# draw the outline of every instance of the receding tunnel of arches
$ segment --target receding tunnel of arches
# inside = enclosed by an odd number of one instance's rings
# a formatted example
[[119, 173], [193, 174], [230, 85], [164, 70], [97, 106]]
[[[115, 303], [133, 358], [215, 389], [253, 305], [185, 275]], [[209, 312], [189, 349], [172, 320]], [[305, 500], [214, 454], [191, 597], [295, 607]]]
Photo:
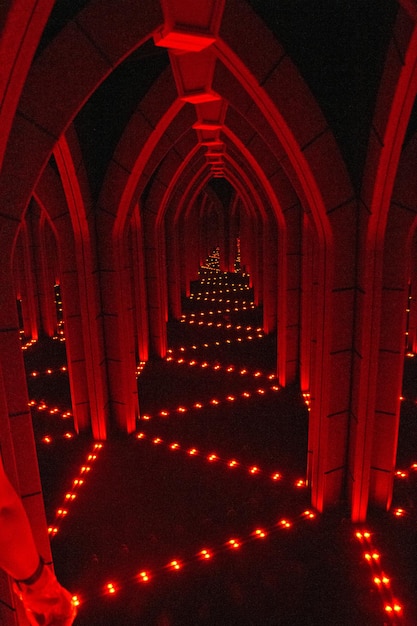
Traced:
[[[78, 594], [80, 624], [130, 623], [140, 615], [147, 624], [272, 623], [414, 623], [415, 612], [403, 574], [396, 573], [390, 585], [376, 546], [376, 537], [407, 567], [407, 543], [415, 539], [417, 298], [416, 293], [416, 123], [417, 13], [409, 0], [353, 8], [349, 2], [260, 2], [252, 0], [143, 0], [104, 1], [43, 2], [8, 2], [0, 45], [5, 60], [0, 71], [0, 250], [0, 449], [8, 472], [26, 500], [39, 547]], [[183, 588], [184, 615], [157, 585], [210, 562], [218, 562], [220, 571]], [[8, 583], [0, 603], [0, 622], [12, 626], [21, 623]], [[347, 584], [341, 567], [339, 577], [328, 553], [341, 555], [358, 574]], [[247, 582], [227, 560], [245, 551], [254, 558], [239, 562]], [[348, 519], [358, 554], [334, 520]], [[89, 507], [101, 522], [87, 540]], [[143, 604], [129, 591], [150, 582]], [[254, 567], [261, 542], [271, 554]], [[322, 607], [312, 583], [321, 575]], [[368, 591], [371, 572], [375, 586], [366, 603], [358, 602]], [[291, 585], [275, 568], [279, 561]]]

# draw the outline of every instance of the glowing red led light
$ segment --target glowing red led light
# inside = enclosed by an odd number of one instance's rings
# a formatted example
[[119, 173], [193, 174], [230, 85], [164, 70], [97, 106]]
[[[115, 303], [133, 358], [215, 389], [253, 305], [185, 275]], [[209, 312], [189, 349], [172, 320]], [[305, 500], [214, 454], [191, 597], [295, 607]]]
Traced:
[[237, 540], [233, 539], [231, 539], [228, 541], [228, 545], [232, 548], [236, 549], [240, 548], [240, 544]]
[[170, 447], [172, 450], [176, 450], [180, 448], [178, 447], [180, 447], [178, 443], [174, 443], [170, 445]]
[[281, 521], [280, 519], [279, 526], [280, 526], [284, 528], [290, 528], [292, 524], [288, 521], [286, 519], [282, 519]]
[[275, 480], [280, 480], [281, 478], [281, 474], [277, 472], [273, 474], [272, 473], [271, 479], [277, 481]]
[[42, 442], [48, 444], [52, 442], [52, 437], [51, 437], [48, 435], [47, 435], [42, 438]]
[[260, 538], [265, 538], [266, 536], [266, 532], [260, 529], [256, 529], [253, 534], [254, 534], [255, 537]]
[[174, 560], [170, 562], [169, 567], [173, 570], [177, 570], [181, 569], [182, 566], [180, 562], [176, 560]]
[[162, 443], [162, 439], [158, 437], [156, 438], [154, 438], [153, 441], [154, 444], [157, 445], [161, 443]]
[[404, 516], [405, 514], [405, 510], [401, 508], [398, 508], [393, 511], [393, 512], [395, 516], [400, 517]]
[[199, 555], [201, 559], [207, 560], [213, 557], [209, 550], [205, 549], [204, 549], [200, 551]]
[[252, 474], [256, 474], [260, 472], [258, 471], [260, 471], [258, 467], [254, 466], [250, 468], [249, 471]]
[[77, 595], [73, 595], [71, 599], [72, 601], [73, 606], [77, 607], [80, 606], [81, 602], [80, 597]]
[[187, 412], [185, 411], [188, 410], [184, 407], [178, 407], [177, 411], [181, 413]]
[[138, 577], [141, 583], [142, 582], [149, 582], [150, 578], [149, 572], [143, 571], [139, 573]]
[[169, 412], [164, 410], [165, 411], [160, 411], [159, 415], [162, 417], [166, 417], [169, 416]]
[[192, 456], [194, 455], [197, 455], [198, 453], [197, 449], [193, 448], [188, 451], [188, 454]]
[[106, 588], [107, 593], [111, 594], [115, 594], [116, 592], [116, 588], [114, 584], [115, 583], [107, 583]]
[[228, 462], [228, 466], [232, 468], [238, 466], [238, 462], [236, 460], [232, 460]]
[[218, 456], [217, 455], [213, 453], [214, 454], [210, 454], [207, 458], [209, 462], [210, 461], [212, 462], [217, 460], [218, 458]]

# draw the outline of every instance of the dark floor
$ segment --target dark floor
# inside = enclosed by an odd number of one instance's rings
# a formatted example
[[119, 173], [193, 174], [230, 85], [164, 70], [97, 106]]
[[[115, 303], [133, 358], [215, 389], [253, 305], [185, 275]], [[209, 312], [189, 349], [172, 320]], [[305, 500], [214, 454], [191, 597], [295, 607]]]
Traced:
[[[304, 483], [307, 440], [307, 412], [297, 389], [275, 390], [274, 372], [275, 339], [255, 336], [254, 332], [175, 322], [169, 328], [172, 361], [152, 360], [137, 379], [142, 413], [152, 419], [140, 421], [136, 435], [116, 436], [96, 450], [89, 436], [70, 438], [71, 420], [49, 415], [46, 409], [34, 410], [34, 425], [48, 519], [59, 530], [51, 540], [58, 577], [80, 598], [78, 626], [233, 626], [321, 626], [382, 626], [389, 623], [416, 626], [417, 567], [416, 562], [416, 470], [397, 480], [394, 507], [404, 509], [404, 515], [372, 513], [366, 527], [372, 538], [360, 541], [344, 508], [310, 519], [309, 492]], [[43, 374], [48, 367], [57, 368], [64, 363], [63, 344], [47, 342], [26, 352], [28, 371], [37, 370], [40, 376], [29, 376], [31, 397], [64, 410], [70, 406], [66, 373]], [[402, 419], [398, 467], [408, 469], [417, 459], [414, 363], [408, 362], [405, 376], [407, 395]], [[209, 319], [256, 328], [260, 325], [260, 311], [224, 312], [227, 303], [214, 307], [224, 310]], [[183, 304], [187, 315], [210, 305], [195, 299]], [[377, 585], [372, 579], [382, 572], [391, 578], [390, 585]], [[381, 556], [370, 566], [363, 553], [378, 550]], [[402, 612], [384, 610], [385, 605], [394, 606], [395, 602], [402, 605]], [[69, 513], [63, 518], [55, 512], [65, 505]], [[85, 479], [85, 483], [73, 486], [73, 479]], [[76, 500], [65, 499], [65, 493], [77, 495]], [[236, 341], [251, 334], [253, 340]], [[170, 565], [176, 559], [179, 570]], [[248, 301], [247, 290], [241, 296]]]

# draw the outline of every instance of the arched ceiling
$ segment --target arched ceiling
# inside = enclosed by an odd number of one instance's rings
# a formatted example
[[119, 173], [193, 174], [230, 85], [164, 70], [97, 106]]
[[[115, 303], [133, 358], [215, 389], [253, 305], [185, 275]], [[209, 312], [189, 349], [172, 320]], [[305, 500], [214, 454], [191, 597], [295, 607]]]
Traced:
[[[102, 202], [105, 194], [118, 201], [129, 186], [128, 203], [146, 199], [162, 168], [173, 175], [191, 153], [195, 155], [181, 175], [186, 187], [201, 169], [212, 174], [201, 176], [201, 180], [232, 179], [231, 163], [238, 165], [241, 178], [257, 187], [262, 197], [267, 197], [263, 177], [271, 183], [279, 205], [283, 172], [306, 209], [318, 214], [352, 198], [352, 189], [359, 191], [371, 122], [388, 43], [398, 8], [397, 0], [380, 0], [353, 4], [345, 0], [203, 0], [197, 5], [192, 0], [164, 0], [147, 3], [142, 16], [138, 5], [128, 0], [109, 6], [110, 14], [117, 13], [117, 28], [111, 31], [112, 15], [104, 14], [97, 0], [56, 1], [36, 52], [27, 92], [20, 108], [22, 130], [27, 121], [56, 137], [62, 128], [73, 122], [86, 169], [94, 202]], [[45, 95], [33, 109], [31, 97], [39, 78], [47, 86], [48, 53], [51, 49], [53, 72], [60, 72], [56, 51], [73, 49], [67, 43], [72, 36], [94, 55], [89, 68], [94, 74], [89, 81], [80, 74], [80, 87], [68, 92], [74, 103], [62, 107], [55, 105], [66, 83], [60, 84], [52, 106], [58, 109], [52, 123], [46, 121]], [[332, 179], [339, 185], [325, 184], [324, 168], [344, 170]], [[86, 73], [89, 66], [74, 56], [74, 63]], [[127, 173], [125, 180], [114, 168], [115, 163]], [[125, 188], [113, 194], [113, 180]], [[319, 152], [325, 160], [314, 168]], [[228, 201], [217, 186], [222, 202]], [[71, 65], [62, 61], [66, 73]], [[417, 116], [411, 115], [410, 128]], [[75, 114], [68, 118], [72, 106]]]
[[[359, 184], [366, 149], [368, 133], [388, 40], [397, 9], [396, 0], [382, 0], [353, 4], [344, 0], [246, 0], [245, 4], [249, 5], [283, 46], [316, 99], [336, 138], [348, 167], [353, 183]], [[108, 163], [131, 115], [158, 76], [169, 66], [169, 55], [166, 49], [155, 45], [153, 39], [149, 40], [127, 58], [99, 87], [76, 117], [75, 125], [88, 172], [93, 195], [98, 197]], [[88, 0], [57, 0], [39, 46], [39, 54], [71, 19], [88, 4]], [[227, 108], [227, 118], [233, 117], [233, 108]]]

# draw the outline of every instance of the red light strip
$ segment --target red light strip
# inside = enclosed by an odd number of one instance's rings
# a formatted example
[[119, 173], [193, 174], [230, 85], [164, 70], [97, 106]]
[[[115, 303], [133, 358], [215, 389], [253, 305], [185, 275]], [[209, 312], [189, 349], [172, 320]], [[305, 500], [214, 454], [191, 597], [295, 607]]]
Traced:
[[[232, 395], [230, 394], [221, 400], [214, 398], [208, 400], [205, 404], [197, 402], [191, 407], [180, 406], [175, 409], [171, 410], [166, 409], [160, 410], [156, 417], [166, 418], [174, 414], [187, 412], [194, 409], [202, 409], [203, 407], [216, 406], [226, 402], [233, 402], [239, 399], [244, 398], [248, 399], [257, 395], [263, 395], [270, 391], [276, 392], [280, 391], [280, 387], [277, 384], [265, 389], [260, 387], [254, 391], [245, 391], [237, 395]], [[142, 414], [138, 420], [150, 421], [152, 418], [151, 414]]]
[[48, 413], [50, 415], [56, 415], [63, 419], [67, 419], [72, 417], [72, 412], [69, 410], [63, 411], [57, 407], [50, 407], [43, 401], [38, 402], [32, 399], [28, 404], [32, 411], [36, 410], [36, 411], [44, 413]]
[[56, 369], [53, 370], [49, 368], [45, 370], [41, 371], [36, 371], [36, 370], [29, 372], [28, 376], [31, 378], [35, 378], [45, 376], [60, 374], [65, 373], [65, 375], [68, 371], [68, 369], [66, 365], [64, 365]]
[[363, 557], [367, 563], [371, 571], [372, 581], [379, 593], [383, 607], [385, 619], [389, 619], [389, 623], [396, 624], [403, 624], [403, 606], [395, 596], [392, 589], [391, 580], [384, 570], [381, 563], [382, 559], [380, 554], [376, 547], [372, 537], [372, 533], [366, 530], [355, 532], [355, 536], [362, 546], [364, 550]]
[[86, 476], [90, 473], [92, 466], [97, 460], [99, 452], [103, 448], [103, 444], [99, 442], [93, 443], [93, 445], [85, 460], [85, 464], [81, 466], [77, 476], [73, 480], [70, 488], [65, 494], [62, 505], [56, 510], [55, 519], [49, 526], [47, 530], [52, 540], [58, 533], [63, 520], [67, 518], [71, 504], [77, 497], [79, 489], [85, 484]]
[[152, 570], [144, 567], [137, 568], [138, 574], [133, 578], [127, 579], [120, 581], [113, 579], [105, 584], [100, 591], [90, 597], [79, 593], [73, 597], [73, 601], [79, 606], [106, 595], [112, 596], [133, 583], [148, 583], [164, 573], [177, 572], [196, 563], [212, 561], [219, 554], [229, 551], [237, 551], [252, 541], [262, 540], [279, 531], [286, 531], [293, 528], [302, 521], [310, 521], [316, 518], [317, 514], [309, 508], [300, 514], [295, 520], [288, 517], [279, 519], [274, 526], [266, 528], [257, 528], [247, 536], [243, 538], [233, 537], [227, 540], [219, 546], [215, 548], [204, 547], [195, 554], [188, 558], [177, 558], [169, 560], [166, 565]]
[[205, 361], [203, 362], [199, 362], [195, 360], [187, 361], [182, 358], [176, 359], [171, 355], [173, 350], [168, 350], [169, 356], [165, 357], [166, 362], [172, 362], [176, 364], [182, 364], [204, 368], [211, 369], [215, 371], [221, 371], [222, 373], [226, 373], [244, 375], [249, 375], [255, 378], [266, 378], [269, 380], [276, 380], [276, 375], [263, 373], [259, 371], [251, 372], [247, 369], [238, 367], [232, 364], [229, 365], [211, 364]]
[[[244, 471], [249, 475], [262, 477], [277, 483], [283, 480], [282, 473], [277, 471], [271, 472], [267, 472], [263, 470], [257, 465], [247, 465], [239, 461], [234, 458], [226, 460], [214, 452], [203, 452], [195, 447], [189, 445], [185, 446], [177, 442], [165, 442], [162, 438], [153, 435], [149, 436], [142, 432], [135, 432], [135, 438], [140, 441], [145, 441], [151, 443], [156, 446], [161, 446], [168, 450], [181, 452], [185, 455], [192, 457], [199, 458], [211, 464], [215, 463], [230, 469], [238, 468]], [[294, 484], [295, 488], [301, 488], [306, 487], [306, 483], [304, 479], [297, 479]]]
[[230, 344], [238, 342], [239, 343], [243, 342], [247, 340], [249, 341], [255, 339], [264, 339], [265, 335], [262, 333], [258, 333], [254, 335], [250, 335], [246, 337], [240, 337], [232, 339], [227, 339], [223, 341], [217, 341], [210, 343], [205, 343], [198, 345], [195, 344], [187, 347], [183, 346], [175, 349], [181, 352], [184, 352], [188, 350], [195, 350], [203, 348], [208, 348], [216, 346], [216, 347], [220, 346], [224, 344]]

